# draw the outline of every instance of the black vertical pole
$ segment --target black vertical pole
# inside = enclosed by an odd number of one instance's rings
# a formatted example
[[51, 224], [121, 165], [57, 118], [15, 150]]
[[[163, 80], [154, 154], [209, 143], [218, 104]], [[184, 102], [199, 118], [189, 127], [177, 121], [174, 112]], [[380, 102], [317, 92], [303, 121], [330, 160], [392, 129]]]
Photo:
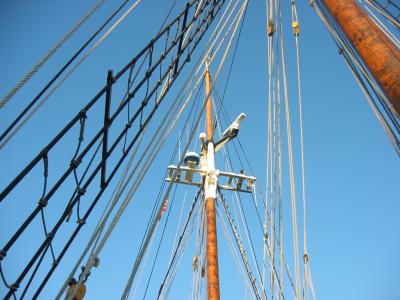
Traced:
[[[179, 40], [178, 48], [177, 53], [177, 59], [174, 70], [174, 77], [176, 74], [178, 69], [179, 63], [179, 59], [180, 55], [179, 55], [182, 51], [182, 47], [183, 41], [185, 34], [182, 34]], [[184, 15], [183, 20], [181, 31], [182, 32], [184, 32], [186, 27], [188, 12], [188, 11], [190, 7], [190, 3], [187, 3], [186, 8]]]
[[101, 177], [101, 188], [103, 188], [105, 184], [106, 178], [106, 163], [107, 157], [108, 141], [109, 119], [110, 111], [111, 95], [113, 80], [113, 74], [112, 70], [108, 70], [107, 81], [107, 86], [105, 103], [104, 120], [103, 142], [102, 153]]

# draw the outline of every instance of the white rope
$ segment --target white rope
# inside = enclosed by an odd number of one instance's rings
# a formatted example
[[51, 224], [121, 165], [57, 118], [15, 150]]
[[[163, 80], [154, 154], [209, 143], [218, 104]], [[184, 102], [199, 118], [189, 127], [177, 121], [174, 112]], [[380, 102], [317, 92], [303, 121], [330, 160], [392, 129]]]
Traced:
[[396, 47], [400, 49], [400, 42], [399, 40], [388, 28], [376, 15], [365, 3], [364, 6], [367, 12], [372, 16], [371, 20], [378, 26], [391, 41]]
[[286, 72], [285, 52], [284, 43], [284, 35], [282, 29], [282, 17], [281, 10], [279, 10], [280, 30], [280, 37], [282, 64], [284, 87], [285, 108], [286, 122], [287, 131], [288, 149], [289, 162], [290, 184], [291, 197], [292, 217], [293, 243], [294, 259], [295, 270], [296, 286], [295, 299], [299, 299], [300, 279], [299, 256], [298, 242], [297, 213], [295, 186], [294, 164], [293, 157], [292, 134], [291, 128], [290, 113], [289, 103], [288, 88]]
[[179, 269], [178, 267], [179, 267], [183, 258], [183, 254], [189, 243], [191, 235], [194, 229], [194, 220], [200, 209], [202, 202], [199, 198], [194, 211], [190, 221], [191, 221], [190, 225], [189, 232], [184, 238], [183, 242], [181, 244], [181, 249], [179, 252], [178, 258], [175, 262], [174, 266], [174, 270], [172, 274], [168, 277], [163, 287], [163, 289], [165, 285], [167, 288], [164, 296], [162, 292], [160, 295], [157, 299], [163, 299], [167, 298], [173, 282], [177, 273]]
[[[199, 272], [201, 275], [201, 268], [203, 267], [201, 264], [204, 245], [204, 207], [203, 203], [200, 204], [201, 210], [198, 215], [197, 220], [197, 230], [195, 250], [195, 256], [197, 260], [196, 262], [193, 262], [193, 264], [196, 263], [196, 266], [193, 265], [192, 279], [191, 299], [197, 299], [200, 288], [201, 276], [200, 278]], [[171, 259], [170, 262], [171, 264]]]
[[88, 19], [89, 19], [106, 0], [99, 0], [85, 15], [81, 17], [77, 23], [67, 32], [63, 36], [30, 70], [24, 75], [22, 79], [20, 79], [17, 83], [0, 101], [0, 109], [4, 107], [9, 101], [40, 68], [55, 54], [58, 49], [62, 47], [65, 43], [83, 24]]
[[[297, 76], [299, 112], [300, 141], [301, 159], [301, 177], [302, 187], [303, 221], [303, 259], [304, 267], [303, 290], [303, 299], [307, 299], [307, 292], [308, 276], [309, 272], [307, 272], [308, 266], [308, 260], [309, 258], [307, 242], [306, 201], [305, 178], [304, 153], [303, 125], [302, 102], [301, 77], [299, 47], [299, 34], [294, 33], [295, 38], [296, 52]], [[295, 21], [298, 25], [298, 21], [299, 22], [297, 13], [296, 4], [295, 0], [292, 0], [292, 22], [293, 26]]]
[[377, 11], [385, 18], [395, 27], [398, 29], [400, 29], [400, 22], [385, 11], [381, 9], [374, 3], [376, 1], [364, 0], [367, 3]]
[[[187, 193], [187, 189], [185, 189], [182, 206], [181, 205], [181, 209], [178, 222], [177, 227], [175, 234], [174, 241], [171, 248], [171, 252], [169, 262], [171, 262], [173, 256], [173, 252], [177, 241], [179, 229], [180, 229], [183, 212], [185, 206]], [[180, 152], [179, 154], [179, 158], [181, 156]]]
[[[231, 235], [229, 235], [226, 222], [222, 215], [222, 213], [220, 207], [217, 207], [217, 213], [218, 219], [222, 225], [223, 231], [226, 238], [229, 242], [229, 248], [234, 259], [236, 264], [236, 266], [241, 276], [240, 276], [244, 287], [246, 288], [247, 286], [251, 284], [248, 277], [246, 276], [245, 275], [245, 271], [242, 263], [241, 265], [239, 255], [235, 246], [232, 239]], [[255, 295], [253, 295], [254, 299]]]
[[[341, 49], [345, 52], [347, 56], [351, 61], [357, 68], [359, 72], [363, 75], [374, 90], [385, 103], [385, 104], [394, 115], [395, 119], [397, 116], [397, 114], [390, 103], [387, 98], [374, 80], [368, 72], [354, 55], [352, 51], [348, 47], [332, 27], [321, 11], [317, 3], [313, 3], [313, 6], [317, 14], [328, 30], [333, 38]], [[372, 100], [368, 97], [366, 92], [362, 86], [362, 91], [366, 96], [368, 102], [372, 109], [382, 126], [394, 147], [397, 153], [400, 155], [400, 150], [396, 144], [394, 136], [389, 128], [390, 126], [385, 118], [378, 112], [373, 103]], [[345, 59], [346, 62], [350, 68], [352, 73], [355, 74], [351, 67]], [[357, 78], [357, 76], [355, 76], [358, 83], [361, 85], [361, 82]]]
[[[141, 172], [137, 181], [136, 182], [137, 184], [132, 186], [132, 187], [125, 199], [113, 220], [104, 236], [99, 245], [96, 249], [93, 254], [94, 257], [97, 257], [98, 255], [112, 231], [119, 219], [122, 213], [125, 209], [129, 201], [137, 187], [143, 178], [144, 175], [149, 167], [148, 161], [143, 168]], [[220, 70], [225, 59], [228, 51], [230, 47], [230, 43], [229, 43], [225, 53], [218, 70], [217, 74], [219, 74]], [[84, 270], [82, 278], [89, 272], [91, 267], [89, 260]], [[188, 101], [192, 95], [191, 93], [187, 100]], [[132, 274], [136, 273], [135, 270]], [[169, 131], [170, 134], [172, 128]], [[153, 231], [156, 228], [152, 228]], [[205, 58], [202, 62], [204, 63]], [[174, 122], [173, 126], [176, 124]], [[160, 148], [156, 150], [159, 151]], [[79, 286], [79, 283], [76, 285]], [[232, 40], [234, 34], [231, 39]], [[188, 85], [183, 85], [186, 86]], [[204, 106], [203, 109], [204, 111]], [[165, 138], [164, 141], [165, 143]], [[154, 227], [156, 226], [151, 226]]]
[[[223, 156], [226, 170], [227, 169], [230, 173], [233, 170], [232, 166], [230, 162], [229, 155], [225, 147], [222, 148], [223, 152]], [[220, 137], [222, 137], [221, 121], [220, 123], [218, 120], [218, 115], [216, 115], [217, 126], [219, 133]], [[253, 262], [256, 266], [257, 264], [257, 260], [254, 251], [251, 251], [252, 255]], [[249, 244], [251, 244], [250, 239], [251, 241], [250, 236], [248, 231], [244, 225], [245, 229], [246, 235]], [[233, 200], [233, 205], [236, 219], [240, 219], [236, 216], [238, 215], [236, 211], [235, 203]], [[240, 199], [239, 200], [238, 195], [236, 191], [234, 194], [237, 203], [239, 203]], [[214, 102], [212, 98], [212, 102], [214, 110], [217, 111], [217, 110]], [[243, 214], [241, 216], [243, 224], [245, 223]], [[238, 205], [239, 209], [238, 209], [241, 214], [244, 212], [240, 209], [240, 205]], [[237, 228], [240, 236], [241, 234], [239, 225]], [[259, 276], [260, 283], [262, 281], [261, 277]], [[266, 291], [261, 290], [264, 292]]]
[[58, 89], [76, 70], [90, 55], [111, 33], [126, 17], [142, 0], [137, 0], [107, 31], [83, 56], [77, 63], [49, 92], [32, 110], [16, 127], [4, 140], [0, 145], [0, 151], [18, 132], [29, 120], [34, 114]]
[[141, 287], [142, 288], [141, 284], [141, 280], [143, 277], [145, 273], [145, 268], [147, 265], [150, 255], [154, 240], [158, 230], [158, 228], [157, 227], [153, 236], [150, 241], [149, 246], [149, 250], [144, 256], [143, 267], [140, 271], [138, 277], [138, 283], [135, 287], [132, 292], [132, 299], [136, 299], [139, 297], [137, 296], [140, 291]]
[[[210, 90], [210, 94], [213, 90], [216, 82], [231, 46], [232, 42], [237, 30], [241, 17], [237, 22], [237, 23], [230, 39], [223, 55], [221, 61], [219, 65], [213, 82]], [[140, 258], [144, 252], [146, 248], [146, 241], [144, 246], [139, 254], [139, 260], [136, 261], [130, 276], [122, 298], [125, 299], [127, 295], [127, 291], [132, 284], [136, 273], [138, 268], [140, 264]], [[204, 101], [201, 111], [198, 118], [194, 123], [195, 124], [188, 140], [191, 141], [196, 130], [199, 124], [200, 119], [204, 111], [206, 102]], [[151, 236], [153, 231], [157, 224], [159, 220], [155, 219], [152, 224], [149, 231], [149, 236]], [[178, 164], [177, 170], [174, 175], [175, 178], [177, 173], [179, 169], [183, 160], [183, 153]], [[242, 15], [246, 6], [249, 1], [245, 0], [245, 3], [243, 4]], [[190, 143], [187, 143], [183, 152], [186, 153]], [[172, 183], [171, 183], [168, 188], [167, 194], [170, 189], [171, 189]], [[202, 62], [203, 64], [206, 58], [204, 55]], [[159, 214], [161, 211], [162, 207], [161, 205]], [[210, 95], [206, 95], [206, 98]], [[198, 81], [199, 82], [200, 78]]]

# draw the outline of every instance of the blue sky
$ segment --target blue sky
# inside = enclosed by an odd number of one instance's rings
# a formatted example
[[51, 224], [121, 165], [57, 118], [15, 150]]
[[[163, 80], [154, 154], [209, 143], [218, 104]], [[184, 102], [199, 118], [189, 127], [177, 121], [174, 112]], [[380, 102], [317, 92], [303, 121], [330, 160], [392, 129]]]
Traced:
[[[303, 102], [306, 184], [308, 203], [308, 228], [310, 263], [317, 299], [398, 299], [400, 295], [397, 279], [400, 275], [400, 263], [397, 255], [400, 249], [398, 180], [399, 160], [388, 139], [322, 24], [307, 1], [298, 1], [298, 10], [301, 29], [300, 43], [303, 85]], [[171, 4], [166, 1], [144, 0], [132, 13], [93, 54], [1, 152], [0, 188], [2, 189], [96, 92], [105, 82], [107, 69], [119, 70], [157, 31]], [[237, 54], [225, 98], [225, 104], [231, 120], [244, 111], [247, 116], [241, 127], [240, 140], [254, 168], [261, 191], [265, 180], [266, 123], [267, 115], [267, 74], [265, 20], [265, 3], [250, 1]], [[4, 0], [0, 5], [1, 74], [0, 79], [0, 95], [4, 95], [43, 54], [93, 5], [96, 1], [27, 1], [23, 2]], [[89, 278], [87, 299], [114, 299], [120, 296], [132, 266], [145, 226], [179, 133], [186, 126], [180, 122], [181, 129], [176, 130], [156, 161], [100, 257], [102, 262]], [[108, 1], [99, 11], [10, 102], [0, 113], [0, 127], [2, 131], [26, 104], [119, 3]], [[39, 166], [0, 206], [1, 246], [36, 204], [42, 189], [42, 170]], [[43, 292], [41, 299], [50, 299], [54, 297], [89, 236], [115, 184], [115, 179], [102, 201]], [[219, 228], [221, 293], [223, 299], [244, 299], [245, 295], [220, 224]], [[43, 235], [40, 222], [36, 222], [33, 227], [4, 261], [7, 278], [14, 278], [26, 259], [30, 249], [37, 245]], [[171, 299], [184, 299], [190, 295], [191, 267], [194, 246], [193, 237], [173, 287]], [[290, 100], [293, 118], [294, 137], [298, 140], [298, 127], [293, 36], [286, 33]], [[59, 174], [62, 167], [68, 166], [76, 141], [76, 130], [50, 158], [50, 176]], [[187, 210], [195, 192], [193, 188], [179, 187], [166, 235], [172, 242], [184, 197]], [[250, 197], [242, 196], [243, 204], [248, 217], [257, 255], [262, 258], [262, 239]], [[152, 299], [157, 291], [169, 257], [171, 243], [164, 243], [148, 297]], [[67, 186], [55, 195], [55, 200], [48, 208], [47, 218], [51, 225], [71, 194], [72, 180]], [[291, 243], [289, 195], [286, 191], [285, 248], [291, 264]], [[283, 1], [285, 27], [290, 28], [290, 1]], [[100, 114], [89, 117], [87, 133], [94, 132]], [[218, 91], [222, 93], [226, 76], [226, 70], [217, 84]], [[65, 225], [61, 235], [69, 232], [75, 225], [71, 222]], [[295, 155], [297, 175], [299, 171], [300, 154], [297, 150]], [[183, 1], [178, 1], [175, 13], [184, 6]], [[121, 91], [116, 91], [114, 110]], [[51, 264], [51, 258], [46, 256], [45, 267]], [[234, 161], [234, 169], [239, 172], [240, 164]], [[55, 250], [60, 250], [61, 244], [55, 243]], [[224, 193], [228, 200], [232, 201], [230, 194]], [[0, 294], [3, 295], [4, 286], [0, 285]], [[216, 71], [216, 66], [211, 66], [211, 72]], [[287, 155], [285, 151], [283, 159], [287, 162]], [[173, 101], [172, 95], [165, 101]], [[297, 192], [300, 203], [300, 188]]]

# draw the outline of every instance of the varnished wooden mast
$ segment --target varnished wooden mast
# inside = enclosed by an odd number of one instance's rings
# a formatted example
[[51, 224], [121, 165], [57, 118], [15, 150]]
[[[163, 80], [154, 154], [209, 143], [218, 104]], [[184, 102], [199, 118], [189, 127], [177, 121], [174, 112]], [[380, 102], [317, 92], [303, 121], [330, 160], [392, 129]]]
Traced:
[[207, 102], [206, 105], [206, 112], [207, 142], [207, 162], [208, 174], [205, 181], [205, 194], [206, 224], [206, 245], [207, 267], [207, 281], [208, 299], [213, 300], [220, 300], [219, 281], [218, 258], [217, 240], [215, 204], [216, 198], [216, 188], [217, 186], [215, 172], [214, 141], [212, 114], [212, 107], [210, 91], [211, 81], [209, 70], [207, 65], [205, 73]]
[[349, 40], [373, 75], [386, 95], [398, 117], [400, 114], [400, 51], [370, 18], [363, 9], [356, 4], [354, 0], [323, 0], [327, 8]]

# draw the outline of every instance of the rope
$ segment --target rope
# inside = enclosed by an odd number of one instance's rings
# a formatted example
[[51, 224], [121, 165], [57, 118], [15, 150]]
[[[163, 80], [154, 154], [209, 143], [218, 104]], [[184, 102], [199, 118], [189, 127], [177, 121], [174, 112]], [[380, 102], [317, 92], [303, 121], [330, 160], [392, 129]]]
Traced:
[[[364, 66], [360, 59], [352, 49], [349, 43], [337, 27], [334, 22], [324, 10], [323, 6], [319, 2], [315, 2], [313, 6], [322, 22], [324, 23], [338, 47], [346, 62], [350, 67], [358, 82], [362, 87], [364, 94], [368, 95], [367, 100], [393, 145], [397, 153], [400, 155], [400, 143], [399, 139], [400, 133], [399, 125], [397, 116], [388, 100]], [[374, 100], [367, 88], [368, 84], [378, 100]], [[378, 107], [381, 106], [385, 112], [386, 118], [382, 113]]]
[[82, 26], [87, 19], [89, 19], [106, 0], [99, 0], [68, 32], [64, 34], [64, 36], [44, 55], [24, 76], [0, 101], [0, 109], [2, 109], [8, 102], [23, 86], [27, 82], [43, 65], [45, 63], [54, 55], [59, 48], [63, 46], [66, 41]]
[[[249, 274], [244, 268], [242, 264], [240, 264], [240, 259], [236, 249], [233, 243], [232, 237], [228, 233], [228, 231], [225, 219], [223, 218], [222, 213], [220, 207], [217, 207], [217, 215], [219, 220], [222, 225], [223, 231], [226, 238], [230, 243], [229, 244], [232, 255], [234, 257], [237, 268], [241, 276], [240, 275], [243, 284], [246, 290], [250, 283], [252, 282], [249, 282], [249, 277], [252, 276], [251, 269]], [[248, 276], [246, 278], [245, 273], [246, 272]], [[241, 256], [242, 260], [243, 262], [243, 256], [242, 258]], [[235, 237], [236, 243], [237, 241]], [[255, 293], [254, 288], [253, 291]], [[233, 231], [232, 227], [231, 228]], [[236, 233], [237, 235], [237, 230]]]
[[394, 13], [389, 12], [388, 6], [393, 3], [393, 7], [396, 7], [398, 12], [400, 12], [400, 7], [395, 5], [395, 4], [390, 1], [387, 1], [387, 5], [386, 6], [382, 6], [378, 1], [374, 0], [363, 0], [375, 9], [384, 17], [394, 26], [398, 29], [400, 29], [400, 25], [399, 14], [397, 15], [397, 19], [394, 15]]
[[0, 136], [0, 143], [8, 134], [29, 110], [40, 98], [51, 86], [75, 60], [86, 48], [94, 39], [108, 24], [123, 8], [130, 0], [125, 0], [102, 24], [89, 38], [73, 55], [67, 62], [52, 78], [41, 90], [35, 97], [24, 109], [17, 117], [7, 128]]
[[[239, 22], [237, 22], [231, 37], [229, 41], [225, 51], [222, 57], [212, 85], [210, 90], [213, 91], [216, 82], [231, 46], [231, 45], [239, 24]], [[146, 249], [146, 242], [140, 253], [138, 262], [136, 261], [132, 271], [123, 295], [122, 298], [126, 299], [129, 288], [132, 284], [136, 273], [140, 263], [141, 258]], [[197, 119], [190, 135], [189, 136], [189, 143], [187, 143], [178, 163], [177, 170], [178, 171], [182, 163], [183, 159], [183, 155], [187, 152], [190, 142], [193, 138], [194, 133], [199, 125], [200, 118], [205, 108], [206, 101], [204, 101], [201, 111]], [[152, 233], [158, 222], [155, 218], [151, 227], [147, 240], [149, 240], [152, 235]], [[166, 195], [168, 195], [172, 187], [172, 181], [168, 188]], [[245, 1], [242, 7], [242, 13], [243, 15], [243, 10], [249, 1]], [[163, 203], [159, 210], [158, 216], [161, 213], [162, 207], [166, 203]], [[178, 173], [175, 171], [173, 178], [174, 179]], [[204, 57], [202, 63], [204, 63], [206, 57]], [[198, 69], [200, 69], [200, 65]]]
[[[57, 261], [59, 261], [64, 255], [72, 241], [81, 228], [82, 224], [79, 224], [75, 231], [62, 251]], [[93, 201], [89, 209], [86, 213], [83, 219], [87, 218], [99, 199], [101, 195], [104, 190], [102, 189]], [[144, 126], [148, 124], [157, 107], [165, 95], [166, 94], [162, 94], [158, 99], [155, 107], [149, 116], [145, 121]], [[117, 165], [111, 173], [107, 181], [107, 185], [111, 179], [114, 175], [116, 171], [127, 155], [124, 153], [123, 157], [118, 161]], [[49, 278], [56, 267], [57, 266], [53, 265], [50, 270], [44, 281], [41, 285], [37, 293], [40, 293], [40, 291]], [[35, 261], [43, 248], [47, 244], [47, 240], [43, 242], [41, 247], [36, 253], [32, 259], [31, 262]], [[65, 218], [65, 212], [52, 231], [52, 233], [55, 233], [61, 225], [60, 225]], [[137, 139], [138, 136], [143, 129], [142, 127], [140, 131], [137, 135], [133, 141], [132, 141], [127, 149], [127, 153], [131, 149]], [[93, 179], [98, 169], [98, 166], [85, 185], [85, 189]], [[202, 35], [196, 40], [196, 45], [198, 44], [205, 31], [208, 27], [207, 24], [207, 28], [203, 29]], [[29, 266], [25, 268], [22, 274], [19, 278], [23, 278], [26, 274]], [[76, 204], [77, 198], [67, 207], [69, 208]], [[118, 138], [111, 148], [114, 149], [120, 138]], [[87, 152], [90, 147], [90, 145], [82, 152]], [[96, 140], [95, 137], [90, 144], [94, 144]], [[179, 73], [184, 65], [183, 63], [179, 69]], [[188, 55], [192, 54], [194, 47], [188, 54]], [[176, 78], [173, 78], [170, 83], [171, 85]], [[119, 107], [114, 115], [115, 115], [120, 111]], [[96, 98], [93, 99], [91, 103], [95, 102]], [[203, 24], [204, 23], [207, 19], [203, 20]], [[85, 154], [81, 154], [80, 157], [81, 157]], [[109, 154], [112, 150], [110, 148]], [[90, 107], [90, 103], [89, 105], [86, 107]], [[65, 132], [68, 129], [64, 129]], [[121, 138], [124, 135], [120, 135]], [[18, 279], [18, 283], [21, 281]], [[166, 91], [170, 88], [168, 87]], [[68, 128], [69, 124], [66, 128]]]
[[[186, 231], [194, 213], [196, 208], [197, 203], [202, 191], [200, 187], [195, 196], [193, 201], [187, 218], [183, 227], [182, 232], [179, 238], [178, 243], [175, 248], [173, 255], [169, 263], [166, 274], [164, 278], [157, 296], [158, 300], [162, 296], [163, 290], [163, 289], [166, 285], [171, 271], [173, 266], [176, 261], [177, 254], [182, 244]], [[197, 209], [199, 206], [198, 204]]]
[[303, 127], [302, 100], [301, 83], [301, 77], [299, 47], [299, 32], [300, 34], [299, 24], [295, 0], [292, 0], [292, 22], [293, 30], [295, 38], [296, 56], [297, 72], [298, 94], [299, 112], [300, 142], [301, 162], [301, 177], [302, 187], [303, 221], [303, 259], [304, 267], [303, 290], [303, 299], [307, 299], [307, 293], [308, 274], [307, 270], [309, 257], [308, 250], [307, 242], [306, 209], [306, 201], [304, 161], [304, 150]]
[[126, 17], [142, 0], [138, 0], [133, 3], [129, 9], [110, 27], [107, 31], [85, 54], [77, 63], [49, 92], [32, 110], [16, 127], [4, 140], [0, 145], [0, 151], [18, 132], [29, 120], [34, 114], [58, 89], [76, 70], [91, 54], [98, 46], [104, 42], [104, 41], [110, 34]]
[[279, 7], [280, 35], [280, 41], [282, 52], [281, 51], [282, 61], [282, 65], [284, 88], [285, 107], [288, 148], [289, 163], [290, 183], [292, 213], [293, 246], [294, 256], [295, 273], [296, 283], [296, 288], [295, 299], [299, 299], [300, 293], [300, 273], [298, 252], [299, 252], [298, 246], [297, 215], [296, 197], [295, 190], [295, 183], [294, 166], [293, 155], [292, 136], [289, 103], [288, 88], [286, 71], [286, 67], [284, 41], [282, 27], [282, 17], [281, 12]]
[[107, 222], [108, 218], [116, 204], [112, 201], [115, 197], [115, 195], [122, 193], [123, 187], [129, 170], [140, 146], [143, 138], [146, 132], [146, 129], [142, 134], [135, 149], [134, 150], [120, 178], [120, 179], [112, 193], [107, 204], [102, 213], [98, 223], [96, 226], [88, 243], [66, 280], [65, 280], [64, 284], [58, 293], [55, 299], [60, 299], [63, 295], [68, 286], [68, 282], [73, 277], [90, 248], [95, 248], [99, 240], [99, 238], [104, 228], [104, 224]]
[[[388, 28], [376, 15], [365, 3], [364, 6], [367, 12], [372, 16], [371, 20], [380, 28], [391, 41], [394, 44], [400, 49], [400, 44], [399, 40]], [[400, 26], [398, 29], [400, 30]]]
[[232, 232], [234, 235], [240, 254], [246, 269], [247, 275], [248, 273], [249, 280], [252, 285], [254, 293], [257, 299], [262, 299], [262, 297], [259, 292], [256, 284], [256, 280], [252, 272], [247, 258], [245, 252], [244, 247], [239, 235], [238, 234], [226, 202], [220, 190], [218, 188], [218, 191], [220, 196], [221, 204], [222, 202], [227, 217], [231, 227]]

